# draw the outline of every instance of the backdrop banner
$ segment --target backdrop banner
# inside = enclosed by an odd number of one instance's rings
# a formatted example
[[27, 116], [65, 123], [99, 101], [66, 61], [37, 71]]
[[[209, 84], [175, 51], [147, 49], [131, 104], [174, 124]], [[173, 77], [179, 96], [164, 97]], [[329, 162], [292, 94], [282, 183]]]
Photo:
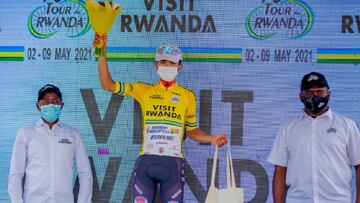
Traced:
[[[108, 34], [107, 51], [109, 67], [114, 79], [125, 82], [138, 81], [153, 83], [159, 80], [154, 67], [155, 48], [164, 44], [174, 44], [183, 51], [184, 67], [179, 73], [177, 83], [195, 91], [197, 98], [197, 114], [199, 126], [209, 133], [225, 133], [230, 136], [236, 185], [244, 189], [244, 202], [272, 202], [271, 187], [274, 166], [266, 161], [280, 125], [289, 119], [301, 113], [303, 106], [298, 97], [302, 75], [312, 71], [322, 72], [327, 78], [332, 94], [329, 104], [333, 110], [360, 123], [360, 9], [360, 0], [335, 1], [317, 0], [255, 0], [249, 1], [227, 0], [114, 0], [121, 5], [122, 11], [117, 17]], [[139, 105], [131, 98], [114, 95], [101, 89], [97, 72], [97, 59], [93, 53], [92, 42], [94, 34], [84, 0], [35, 0], [29, 1], [14, 0], [0, 2], [0, 121], [0, 203], [10, 202], [7, 190], [10, 157], [16, 134], [20, 128], [36, 121], [40, 117], [36, 107], [38, 89], [49, 82], [62, 89], [64, 105], [61, 120], [79, 129], [90, 158], [92, 169], [95, 175], [93, 197], [94, 202], [131, 202], [132, 170], [141, 145], [141, 117]], [[184, 199], [186, 203], [204, 202], [210, 184], [213, 149], [210, 145], [199, 144], [188, 139], [184, 142], [185, 170], [185, 192]], [[220, 189], [226, 186], [226, 164], [220, 162], [217, 179]], [[225, 156], [225, 152], [220, 151], [218, 156]]]

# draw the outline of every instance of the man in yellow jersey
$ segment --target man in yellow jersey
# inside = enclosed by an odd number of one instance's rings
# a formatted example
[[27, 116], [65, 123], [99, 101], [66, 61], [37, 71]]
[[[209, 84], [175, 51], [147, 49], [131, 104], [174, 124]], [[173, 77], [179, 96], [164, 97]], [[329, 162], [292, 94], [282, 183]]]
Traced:
[[[156, 50], [155, 63], [155, 67], [160, 77], [160, 82], [153, 84], [148, 84], [139, 82], [129, 83], [119, 82], [113, 80], [109, 71], [106, 59], [106, 54], [98, 58], [98, 69], [101, 87], [105, 90], [126, 96], [131, 96], [141, 105], [143, 120], [143, 142], [141, 148], [140, 155], [136, 161], [133, 188], [133, 203], [153, 203], [155, 198], [157, 185], [160, 184], [160, 192], [163, 203], [183, 203], [184, 179], [184, 164], [182, 148], [185, 130], [187, 136], [191, 139], [201, 143], [211, 143], [217, 146], [221, 146], [227, 143], [229, 138], [224, 134], [210, 135], [197, 127], [196, 112], [196, 96], [194, 92], [176, 83], [176, 77], [179, 71], [183, 67], [182, 63], [182, 54], [179, 48], [169, 45], [160, 47]], [[98, 44], [100, 37], [96, 35], [94, 41], [94, 46]]]

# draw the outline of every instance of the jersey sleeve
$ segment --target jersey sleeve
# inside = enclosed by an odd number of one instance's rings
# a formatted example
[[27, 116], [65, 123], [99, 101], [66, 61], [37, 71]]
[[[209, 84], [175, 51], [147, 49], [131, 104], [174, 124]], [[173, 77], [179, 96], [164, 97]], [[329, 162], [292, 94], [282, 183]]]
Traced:
[[125, 96], [132, 96], [135, 100], [140, 101], [141, 101], [142, 97], [149, 87], [147, 84], [138, 82], [130, 83], [115, 81], [116, 86], [114, 92], [112, 93], [116, 94], [119, 94]]
[[351, 161], [353, 166], [355, 166], [360, 165], [360, 133], [358, 127], [355, 122], [354, 122], [351, 120], [348, 125], [349, 126], [348, 131], [349, 129], [349, 137], [350, 135], [348, 142], [348, 151], [349, 157]]
[[197, 123], [196, 110], [197, 101], [196, 103], [196, 97], [195, 93], [191, 92], [190, 94], [189, 92], [189, 105], [186, 112], [186, 117], [185, 122], [186, 130], [190, 130], [194, 129], [198, 127]]
[[288, 163], [288, 158], [289, 160], [290, 155], [287, 149], [287, 127], [285, 124], [281, 126], [276, 137], [270, 153], [268, 157], [267, 161], [275, 165], [278, 165], [283, 167], [287, 167]]
[[23, 202], [23, 198], [22, 195], [23, 193], [22, 180], [25, 173], [27, 155], [26, 150], [27, 145], [25, 140], [26, 134], [22, 128], [18, 133], [16, 137], [15, 144], [14, 144], [11, 158], [8, 184], [8, 188], [9, 196], [11, 200], [11, 202]]
[[80, 133], [76, 130], [75, 139], [76, 144], [75, 153], [75, 158], [78, 177], [79, 177], [80, 189], [78, 196], [78, 202], [90, 203], [91, 201], [93, 186], [93, 178], [90, 164], [87, 152], [81, 137]]

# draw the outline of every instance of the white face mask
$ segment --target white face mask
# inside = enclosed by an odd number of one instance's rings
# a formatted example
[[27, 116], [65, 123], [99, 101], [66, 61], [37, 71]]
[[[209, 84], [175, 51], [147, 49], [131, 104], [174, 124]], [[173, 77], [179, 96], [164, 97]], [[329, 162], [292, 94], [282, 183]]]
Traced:
[[170, 66], [158, 66], [158, 68], [157, 72], [160, 76], [160, 78], [168, 82], [173, 81], [177, 75], [178, 73], [178, 67], [174, 66], [168, 67]]

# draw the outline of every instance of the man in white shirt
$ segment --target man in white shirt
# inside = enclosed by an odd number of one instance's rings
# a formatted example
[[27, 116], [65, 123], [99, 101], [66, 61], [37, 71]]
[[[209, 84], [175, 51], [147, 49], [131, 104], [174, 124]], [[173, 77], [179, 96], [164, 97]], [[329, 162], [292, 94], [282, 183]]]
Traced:
[[[304, 75], [301, 84], [301, 90], [299, 97], [304, 105], [304, 113], [281, 126], [268, 159], [268, 161], [275, 165], [273, 181], [273, 197], [274, 203], [284, 202], [286, 197], [286, 203], [348, 203], [353, 202], [360, 203], [360, 134], [355, 122], [348, 118], [333, 112], [327, 105], [331, 94], [326, 79], [322, 74], [316, 72], [312, 72]], [[356, 200], [352, 200], [352, 167], [354, 166], [356, 170]]]
[[[86, 203], [91, 202], [93, 178], [89, 161], [88, 156], [79, 133], [77, 130], [60, 122], [59, 118], [63, 105], [61, 92], [55, 85], [47, 84], [38, 91], [38, 101], [36, 105], [40, 113], [41, 117], [36, 123], [23, 128], [19, 130], [14, 144], [10, 167], [8, 190], [12, 203], [74, 203], [73, 190], [73, 163], [76, 162], [77, 173], [79, 177], [80, 189], [77, 203]], [[24, 186], [22, 181], [23, 177], [25, 177]]]

